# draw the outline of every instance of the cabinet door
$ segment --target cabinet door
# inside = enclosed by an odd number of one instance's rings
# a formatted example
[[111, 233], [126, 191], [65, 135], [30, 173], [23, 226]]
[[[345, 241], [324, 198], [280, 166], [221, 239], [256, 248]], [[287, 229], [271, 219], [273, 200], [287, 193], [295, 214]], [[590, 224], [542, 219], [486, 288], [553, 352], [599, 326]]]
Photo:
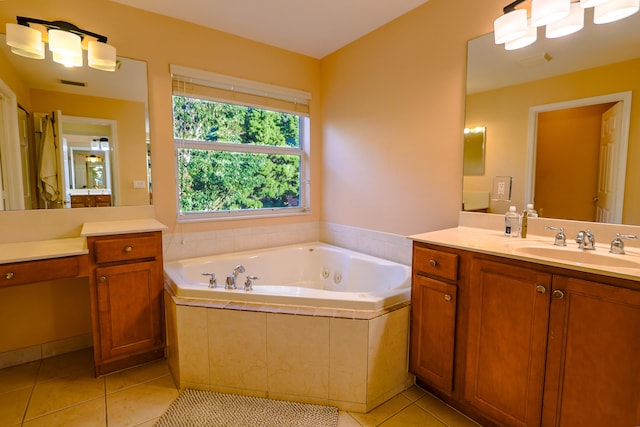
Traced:
[[410, 363], [411, 371], [419, 378], [445, 392], [451, 393], [453, 381], [454, 347], [457, 290], [456, 286], [414, 274], [412, 288], [412, 310]]
[[541, 417], [551, 279], [551, 274], [482, 259], [473, 259], [471, 267], [471, 272], [468, 285], [470, 294], [468, 341], [464, 389], [464, 397], [469, 403], [501, 425], [510, 426], [539, 426]]
[[548, 359], [543, 418], [543, 426], [620, 427], [640, 426], [640, 292], [573, 278], [555, 276], [554, 280], [548, 348]]
[[102, 357], [103, 361], [123, 356], [131, 355], [163, 346], [162, 303], [161, 296], [162, 284], [157, 261], [152, 261], [96, 268], [96, 275], [99, 324]]

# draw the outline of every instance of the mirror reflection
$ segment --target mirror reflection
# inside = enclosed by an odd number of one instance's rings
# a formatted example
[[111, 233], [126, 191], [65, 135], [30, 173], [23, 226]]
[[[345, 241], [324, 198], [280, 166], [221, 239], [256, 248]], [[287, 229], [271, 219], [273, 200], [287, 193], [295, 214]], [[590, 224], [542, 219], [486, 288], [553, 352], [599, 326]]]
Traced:
[[48, 56], [43, 60], [36, 60], [12, 54], [5, 42], [5, 36], [0, 33], [0, 141], [0, 186], [3, 190], [0, 205], [0, 210], [39, 209], [146, 205], [150, 203], [151, 197], [148, 126], [147, 70], [145, 61], [119, 58], [116, 72], [107, 72], [86, 67], [66, 68], [53, 62]]
[[[465, 127], [470, 128], [482, 125], [492, 130], [487, 136], [484, 175], [463, 176], [463, 198], [475, 193], [488, 194], [495, 176], [512, 176], [513, 189], [511, 201], [490, 200], [487, 212], [504, 213], [512, 203], [520, 209], [531, 202], [542, 216], [566, 219], [589, 220], [640, 225], [640, 201], [634, 191], [640, 184], [640, 170], [631, 166], [640, 161], [640, 99], [630, 96], [640, 90], [640, 42], [637, 31], [640, 26], [640, 13], [611, 24], [594, 25], [592, 13], [587, 10], [584, 30], [563, 38], [545, 40], [544, 31], [539, 30], [537, 43], [519, 50], [506, 51], [502, 45], [495, 45], [492, 33], [469, 42]], [[607, 148], [601, 138], [608, 125], [604, 112], [619, 102], [623, 111], [622, 120], [615, 125], [622, 134], [622, 144]], [[573, 124], [564, 121], [582, 108], [597, 117], [589, 122], [574, 119]], [[609, 165], [606, 180], [599, 176], [603, 162]], [[620, 208], [602, 206], [604, 198]], [[605, 184], [617, 194], [606, 194], [602, 191]], [[591, 183], [587, 189], [579, 189], [587, 180]], [[601, 157], [600, 152], [608, 150], [610, 157]], [[561, 132], [549, 140], [548, 133]], [[543, 116], [557, 110], [554, 116]], [[595, 145], [586, 146], [594, 138]], [[572, 143], [568, 148], [560, 143]], [[561, 206], [561, 201], [570, 208]]]

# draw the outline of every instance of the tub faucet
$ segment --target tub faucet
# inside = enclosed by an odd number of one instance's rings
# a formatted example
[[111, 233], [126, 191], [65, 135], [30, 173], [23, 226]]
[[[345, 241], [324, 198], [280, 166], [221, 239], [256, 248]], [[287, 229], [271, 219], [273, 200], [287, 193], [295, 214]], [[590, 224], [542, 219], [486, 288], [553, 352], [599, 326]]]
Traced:
[[237, 278], [240, 273], [244, 273], [245, 272], [245, 268], [241, 265], [237, 265], [233, 270], [232, 274], [229, 274], [226, 279], [225, 289], [236, 289]]
[[588, 250], [595, 250], [595, 238], [593, 234], [589, 230], [585, 231], [579, 231], [576, 237], [576, 241], [579, 245], [579, 249]]
[[200, 273], [204, 276], [209, 276], [209, 288], [216, 288], [217, 284], [217, 282], [215, 273], [203, 272], [204, 273]]
[[259, 279], [259, 277], [250, 275], [246, 277], [246, 280], [244, 284], [244, 289], [245, 291], [249, 291], [253, 290], [252, 283], [253, 280], [255, 280]]

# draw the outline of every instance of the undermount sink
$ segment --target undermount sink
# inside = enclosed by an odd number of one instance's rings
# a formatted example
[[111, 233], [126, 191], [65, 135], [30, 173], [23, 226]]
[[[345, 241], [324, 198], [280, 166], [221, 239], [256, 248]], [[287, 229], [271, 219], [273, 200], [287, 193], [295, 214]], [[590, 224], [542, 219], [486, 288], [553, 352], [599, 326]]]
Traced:
[[625, 268], [640, 268], [640, 257], [635, 257], [631, 259], [628, 255], [614, 255], [599, 253], [596, 251], [575, 249], [559, 247], [542, 247], [532, 246], [528, 247], [515, 248], [514, 253], [522, 255], [545, 258], [552, 260], [583, 265], [582, 264], [602, 267]]

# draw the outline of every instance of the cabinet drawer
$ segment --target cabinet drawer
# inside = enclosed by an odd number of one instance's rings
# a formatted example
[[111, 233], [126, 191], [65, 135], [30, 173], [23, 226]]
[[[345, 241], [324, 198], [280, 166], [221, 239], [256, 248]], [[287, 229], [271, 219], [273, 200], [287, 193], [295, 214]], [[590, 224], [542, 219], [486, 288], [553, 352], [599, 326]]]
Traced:
[[96, 240], [94, 250], [95, 262], [100, 263], [115, 262], [150, 258], [154, 258], [161, 253], [161, 246], [159, 238], [155, 236], [145, 237], [113, 238], [112, 239]]
[[26, 284], [35, 282], [65, 278], [76, 277], [80, 275], [80, 257], [69, 257], [4, 264], [0, 265], [0, 287]]
[[414, 247], [414, 258], [413, 256], [414, 269], [429, 275], [438, 277], [449, 280], [456, 281], [458, 276], [458, 255], [420, 247]]

